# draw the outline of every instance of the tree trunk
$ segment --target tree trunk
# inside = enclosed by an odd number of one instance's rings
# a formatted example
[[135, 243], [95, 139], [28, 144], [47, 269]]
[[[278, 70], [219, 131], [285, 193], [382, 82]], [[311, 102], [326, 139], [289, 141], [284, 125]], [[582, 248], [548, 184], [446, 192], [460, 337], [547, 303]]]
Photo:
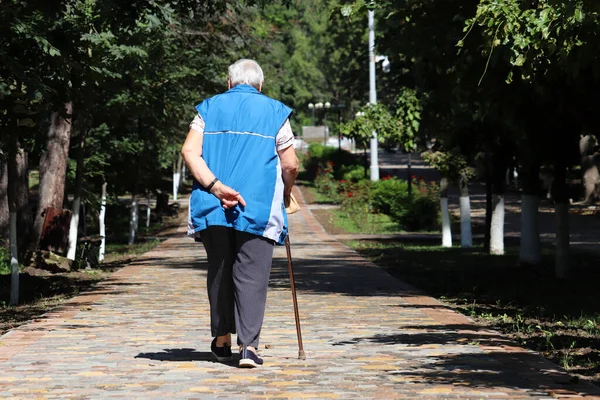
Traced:
[[178, 199], [179, 187], [180, 187], [182, 174], [181, 175], [183, 165], [183, 161], [181, 155], [179, 155], [177, 161], [173, 161], [173, 199], [176, 200]]
[[151, 219], [151, 208], [150, 204], [151, 198], [150, 200], [150, 195], [148, 195], [147, 198], [146, 218], [146, 228], [149, 228]]
[[8, 192], [8, 166], [6, 162], [0, 164], [0, 237], [4, 240], [8, 240], [9, 236], [9, 219]]
[[442, 222], [442, 247], [452, 247], [452, 241], [450, 221], [450, 216], [448, 204], [448, 187], [449, 185], [447, 177], [442, 177], [440, 184], [440, 199]]
[[84, 128], [81, 133], [79, 140], [77, 157], [76, 174], [74, 192], [74, 198], [69, 233], [69, 246], [67, 256], [68, 259], [74, 260], [76, 255], [76, 251], [78, 236], [79, 220], [81, 205], [81, 198], [84, 168], [84, 153], [86, 132]]
[[486, 153], [485, 179], [486, 177], [486, 208], [485, 223], [484, 246], [484, 251], [488, 253], [490, 252], [491, 244], [491, 229], [492, 223], [493, 201], [493, 181], [491, 171], [491, 166], [488, 160], [488, 156]]
[[17, 165], [18, 161], [18, 138], [15, 131], [9, 141], [8, 175], [8, 196], [9, 218], [9, 232], [10, 254], [11, 278], [11, 285], [10, 306], [18, 305], [19, 301], [19, 272], [18, 249], [18, 233], [17, 229], [18, 211], [18, 201], [17, 197], [19, 176], [18, 175], [19, 169]]
[[519, 263], [526, 264], [539, 264], [541, 261], [541, 253], [539, 223], [539, 215], [538, 211], [539, 207], [539, 164], [535, 162], [529, 165], [525, 164], [523, 170], [523, 189], [521, 205], [521, 237]]
[[491, 220], [490, 239], [490, 254], [499, 255], [504, 255], [504, 219], [505, 215], [504, 200], [504, 195], [502, 194], [495, 193], [493, 197], [493, 208]]
[[128, 244], [131, 245], [135, 244], [136, 229], [138, 218], [138, 210], [137, 195], [132, 193], [131, 207], [130, 212], [130, 226], [129, 239]]
[[51, 124], [47, 134], [46, 143], [46, 150], [40, 160], [40, 179], [39, 200], [38, 209], [35, 220], [33, 236], [36, 245], [39, 240], [44, 220], [43, 213], [47, 207], [63, 208], [65, 180], [67, 167], [68, 155], [71, 131], [71, 125], [72, 103], [68, 102], [64, 104], [66, 115], [63, 119], [62, 113], [58, 112], [54, 112], [51, 117]]
[[18, 141], [16, 147], [17, 151], [15, 157], [16, 177], [17, 179], [15, 188], [17, 213], [18, 239], [19, 244], [18, 249], [19, 259], [23, 260], [31, 242], [31, 233], [33, 222], [33, 218], [30, 206], [29, 195], [29, 176], [28, 155], [21, 147]]
[[87, 236], [87, 210], [85, 202], [83, 202], [82, 205], [81, 213], [82, 213], [81, 217], [82, 221], [82, 234], [83, 236]]
[[11, 286], [10, 305], [15, 306], [19, 304], [19, 269], [18, 254], [17, 231], [17, 212], [10, 210], [10, 256], [11, 278]]
[[106, 243], [105, 218], [106, 212], [107, 190], [107, 184], [105, 181], [102, 186], [101, 205], [99, 216], [99, 233], [102, 238], [99, 251], [99, 262], [102, 262], [104, 260]]
[[494, 183], [492, 187], [492, 212], [490, 230], [490, 254], [499, 255], [504, 255], [504, 225], [505, 221], [504, 184], [504, 172], [507, 166], [503, 161], [502, 155], [499, 155], [494, 164], [493, 171], [494, 171], [493, 178]]
[[471, 213], [470, 200], [467, 178], [462, 174], [459, 181], [460, 199], [460, 206], [461, 228], [461, 247], [466, 248], [472, 247]]
[[556, 227], [555, 246], [556, 250], [555, 257], [555, 274], [556, 278], [563, 279], [568, 277], [569, 271], [569, 254], [570, 250], [569, 229], [569, 207], [568, 188], [566, 182], [566, 168], [561, 166], [555, 166], [555, 175], [552, 194], [555, 201], [555, 215]]

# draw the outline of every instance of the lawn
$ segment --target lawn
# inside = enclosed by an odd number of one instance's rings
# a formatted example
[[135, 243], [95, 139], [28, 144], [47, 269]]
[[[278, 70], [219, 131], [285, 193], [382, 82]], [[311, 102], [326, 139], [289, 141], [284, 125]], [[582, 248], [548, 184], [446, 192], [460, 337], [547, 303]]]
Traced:
[[597, 289], [597, 284], [600, 280], [600, 256], [583, 253], [573, 255], [572, 279], [566, 280], [554, 279], [554, 260], [551, 249], [545, 249], [542, 263], [537, 266], [518, 266], [518, 248], [510, 247], [505, 256], [494, 256], [484, 253], [481, 247], [470, 249], [452, 248], [395, 241], [355, 241], [345, 243], [399, 279], [415, 286], [448, 304], [482, 324], [501, 330], [523, 345], [541, 353], [577, 376], [600, 384], [600, 293]]
[[[584, 379], [600, 385], [600, 292], [597, 288], [600, 277], [600, 255], [588, 253], [572, 253], [572, 274], [569, 280], [559, 280], [554, 277], [554, 250], [550, 247], [543, 248], [543, 262], [537, 266], [523, 266], [518, 263], [518, 240], [505, 240], [506, 253], [503, 257], [486, 254], [480, 245], [470, 249], [438, 247], [439, 235], [429, 240], [408, 236], [400, 239], [396, 239], [384, 239], [345, 241], [347, 245], [386, 270], [391, 275], [420, 289], [481, 324], [500, 330], [522, 345], [539, 352], [563, 367], [578, 379]], [[399, 229], [376, 216], [366, 217], [360, 225], [345, 217], [342, 211], [331, 207], [311, 210], [327, 232], [334, 234], [354, 233], [371, 234], [402, 233]], [[307, 185], [301, 188], [307, 203], [315, 198], [314, 189]]]

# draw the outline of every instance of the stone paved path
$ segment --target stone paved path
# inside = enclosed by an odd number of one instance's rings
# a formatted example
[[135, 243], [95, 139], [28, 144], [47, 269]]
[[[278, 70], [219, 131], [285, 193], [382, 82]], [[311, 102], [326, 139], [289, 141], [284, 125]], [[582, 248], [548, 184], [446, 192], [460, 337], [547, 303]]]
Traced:
[[96, 291], [77, 297], [61, 308], [0, 337], [0, 397], [14, 398], [131, 399], [290, 398], [324, 398], [367, 399], [375, 398], [498, 399], [585, 397], [600, 396], [600, 392], [595, 386], [572, 382], [557, 366], [534, 354], [516, 346], [499, 333], [479, 328], [470, 321], [369, 263], [325, 233], [305, 206], [302, 212], [291, 217], [291, 238], [307, 360], [299, 360], [284, 248], [277, 248], [261, 345], [266, 366], [257, 370], [237, 370], [235, 363], [223, 364], [214, 362], [209, 352], [208, 305], [205, 293], [206, 257], [201, 246], [184, 237], [183, 231], [114, 275], [114, 279], [99, 286]]

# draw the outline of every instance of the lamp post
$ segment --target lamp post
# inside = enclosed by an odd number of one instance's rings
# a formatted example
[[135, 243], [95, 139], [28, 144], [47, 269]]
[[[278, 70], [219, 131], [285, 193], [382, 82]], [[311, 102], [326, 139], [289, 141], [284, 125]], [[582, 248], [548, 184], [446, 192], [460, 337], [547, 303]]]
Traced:
[[[377, 103], [376, 86], [375, 63], [376, 63], [374, 50], [375, 46], [374, 15], [374, 10], [370, 9], [368, 11], [368, 31], [369, 59], [369, 81], [370, 85], [369, 96], [369, 102], [373, 105]], [[371, 181], [375, 181], [379, 180], [378, 149], [378, 140], [377, 133], [373, 130], [370, 142], [370, 153], [371, 157], [370, 170], [370, 177]]]
[[309, 103], [308, 106], [312, 113], [312, 126], [315, 126], [315, 105], [313, 103]]

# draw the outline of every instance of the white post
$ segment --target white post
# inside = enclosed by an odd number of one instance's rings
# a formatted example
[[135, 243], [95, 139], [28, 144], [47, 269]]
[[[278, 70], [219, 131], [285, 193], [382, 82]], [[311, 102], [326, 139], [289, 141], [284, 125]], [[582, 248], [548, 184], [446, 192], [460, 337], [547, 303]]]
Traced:
[[449, 209], [448, 202], [448, 197], [441, 197], [440, 200], [441, 211], [442, 221], [442, 247], [452, 247], [452, 239], [451, 230]]
[[146, 228], [149, 228], [150, 224], [151, 216], [151, 208], [150, 201], [150, 197], [148, 194], [147, 198], [147, 202], [146, 217]]
[[[374, 10], [368, 10], [369, 50], [369, 81], [370, 85], [369, 96], [369, 102], [373, 105], [377, 103], [376, 86], [375, 63], [375, 29]], [[377, 132], [373, 131], [370, 143], [370, 154], [371, 158], [370, 169], [370, 177], [371, 181], [379, 181], [378, 148], [378, 143]]]
[[504, 255], [504, 224], [505, 218], [504, 195], [494, 195], [490, 237], [490, 253], [496, 255]]
[[471, 221], [471, 217], [470, 196], [460, 196], [460, 205], [461, 227], [461, 247], [466, 248], [472, 247], [472, 238]]
[[75, 197], [73, 202], [72, 217], [70, 223], [69, 234], [68, 247], [67, 258], [71, 260], [75, 260], [76, 254], [77, 243], [78, 235], [78, 230], [80, 213], [81, 197]]
[[102, 190], [101, 205], [99, 216], [99, 233], [102, 237], [99, 252], [99, 257], [98, 259], [100, 263], [104, 260], [106, 243], [105, 221], [106, 209], [107, 188], [107, 184], [105, 181], [102, 186]]
[[179, 171], [177, 167], [177, 164], [174, 160], [173, 169], [173, 198], [176, 202], [177, 199], [178, 191], [179, 179], [180, 181]]
[[9, 212], [9, 221], [10, 255], [11, 277], [11, 283], [10, 306], [16, 306], [19, 302], [19, 266], [18, 257], [17, 234], [17, 212]]

